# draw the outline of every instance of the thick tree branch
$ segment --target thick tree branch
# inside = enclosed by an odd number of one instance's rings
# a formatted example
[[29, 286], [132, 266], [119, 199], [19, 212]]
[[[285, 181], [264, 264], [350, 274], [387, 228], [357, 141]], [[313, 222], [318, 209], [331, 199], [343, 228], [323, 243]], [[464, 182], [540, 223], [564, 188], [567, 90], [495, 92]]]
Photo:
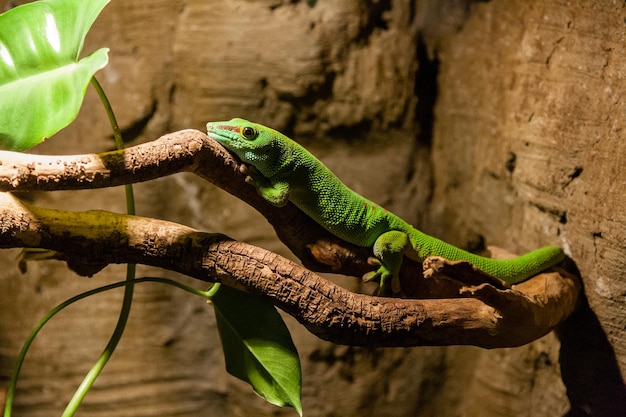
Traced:
[[[579, 289], [576, 279], [564, 273], [545, 273], [512, 290], [498, 289], [487, 284], [466, 288], [473, 298], [415, 300], [384, 298], [352, 293], [331, 283], [308, 270], [278, 255], [244, 243], [231, 240], [223, 235], [203, 233], [188, 227], [165, 221], [100, 211], [72, 212], [38, 208], [22, 203], [9, 194], [0, 192], [0, 246], [5, 247], [38, 247], [63, 252], [69, 263], [101, 266], [111, 263], [138, 263], [160, 267], [179, 272], [204, 281], [218, 281], [263, 297], [294, 317], [317, 336], [335, 343], [372, 346], [409, 346], [467, 344], [490, 348], [522, 345], [542, 336], [573, 312]], [[439, 260], [428, 276], [433, 280], [450, 273], [445, 268], [466, 268], [467, 264], [446, 264]]]
[[[421, 278], [422, 266], [407, 260], [403, 265], [402, 284], [409, 296], [431, 299], [407, 300], [373, 297], [351, 293], [330, 283], [306, 269], [273, 253], [218, 235], [205, 233], [173, 223], [98, 211], [78, 213], [43, 209], [23, 204], [7, 193], [0, 193], [0, 247], [36, 247], [60, 251], [73, 269], [88, 275], [111, 263], [141, 263], [180, 272], [205, 281], [219, 281], [264, 297], [297, 319], [318, 336], [336, 343], [375, 346], [399, 346], [469, 344], [485, 347], [517, 346], [531, 341], [549, 332], [576, 309], [580, 293], [579, 280], [563, 271], [542, 274], [510, 290], [466, 264], [434, 259], [426, 264], [425, 279]], [[269, 204], [245, 183], [237, 161], [219, 145], [198, 130], [184, 130], [122, 151], [70, 156], [44, 156], [0, 152], [0, 190], [50, 190], [99, 188], [149, 180], [182, 171], [193, 172], [250, 204], [268, 219], [281, 239], [310, 269], [359, 276], [368, 270], [369, 249], [350, 245], [332, 236], [291, 204], [279, 209]]]
[[251, 205], [265, 217], [275, 229], [279, 237], [307, 267], [326, 272], [338, 272], [359, 276], [368, 271], [366, 260], [369, 253], [366, 249], [347, 244], [331, 235], [292, 204], [280, 209], [273, 206], [257, 195], [254, 188], [245, 184], [243, 175], [239, 172], [239, 162], [219, 144], [200, 131], [194, 130], [185, 130], [165, 135], [158, 139], [123, 150], [92, 154], [62, 156], [37, 155], [0, 151], [0, 191], [59, 190], [73, 190], [102, 188], [146, 181], [185, 171], [194, 173]]

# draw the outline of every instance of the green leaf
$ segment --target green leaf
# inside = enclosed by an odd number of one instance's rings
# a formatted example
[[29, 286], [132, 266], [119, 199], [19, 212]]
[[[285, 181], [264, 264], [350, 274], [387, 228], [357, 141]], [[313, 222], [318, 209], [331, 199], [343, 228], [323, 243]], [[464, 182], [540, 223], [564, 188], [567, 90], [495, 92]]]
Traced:
[[215, 308], [217, 324], [224, 352], [227, 371], [232, 375], [251, 384], [256, 393], [271, 403], [280, 406], [291, 406], [302, 416], [301, 397], [301, 371], [299, 357], [288, 330], [284, 322], [274, 306], [250, 295], [222, 285], [211, 299]]
[[78, 59], [83, 47], [85, 36], [96, 18], [109, 0], [42, 0], [16, 7], [0, 15], [0, 148], [21, 151], [32, 147], [53, 135], [73, 121], [77, 115], [83, 100], [87, 86], [94, 73], [105, 66], [108, 61], [108, 49], [103, 48], [82, 59]]

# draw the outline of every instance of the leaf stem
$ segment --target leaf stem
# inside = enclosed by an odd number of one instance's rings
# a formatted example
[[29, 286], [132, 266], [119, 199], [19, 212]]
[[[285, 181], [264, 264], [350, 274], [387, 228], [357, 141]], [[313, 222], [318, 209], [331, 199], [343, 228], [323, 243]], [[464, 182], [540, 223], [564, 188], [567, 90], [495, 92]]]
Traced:
[[147, 277], [134, 279], [131, 283], [124, 281], [114, 283], [87, 291], [70, 298], [62, 302], [47, 313], [40, 321], [31, 332], [25, 342], [18, 356], [16, 363], [7, 391], [7, 395], [4, 410], [4, 417], [11, 417], [13, 399], [19, 374], [27, 353], [35, 338], [49, 320], [53, 318], [55, 315], [76, 302], [99, 293], [125, 286], [148, 282], [158, 283], [170, 285], [183, 290], [197, 296], [204, 298], [208, 298], [209, 291], [202, 291], [173, 280], [167, 278]]
[[[133, 264], [127, 264], [126, 283], [122, 305], [116, 326], [105, 348], [95, 363], [85, 377], [67, 405], [61, 417], [72, 417], [75, 413], [89, 390], [102, 371], [115, 350], [124, 332], [130, 312], [134, 290], [134, 283], [136, 266]], [[110, 102], [100, 84], [95, 77], [91, 77], [91, 83], [99, 96], [107, 114], [113, 133], [117, 150], [121, 150], [125, 147], [122, 135]], [[132, 186], [126, 183], [125, 187], [127, 214], [135, 215], [134, 196]]]
[[[111, 105], [101, 85], [94, 76], [91, 79], [92, 86], [94, 87], [102, 102], [109, 120], [113, 133], [115, 143], [117, 150], [122, 150], [124, 147], [124, 143], [121, 132]], [[127, 209], [127, 214], [135, 215], [134, 196], [132, 186], [131, 184], [126, 184], [125, 186]]]

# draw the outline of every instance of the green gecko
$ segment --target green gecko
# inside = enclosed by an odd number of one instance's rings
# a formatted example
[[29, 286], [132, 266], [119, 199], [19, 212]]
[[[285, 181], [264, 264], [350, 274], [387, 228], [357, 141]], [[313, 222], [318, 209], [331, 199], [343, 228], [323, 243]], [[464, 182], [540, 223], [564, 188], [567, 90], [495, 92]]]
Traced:
[[453, 261], [460, 260], [469, 262], [477, 268], [510, 284], [519, 283], [562, 261], [565, 256], [561, 248], [556, 246], [547, 246], [512, 259], [496, 260], [472, 254], [419, 231], [397, 216], [355, 192], [342, 183], [326, 166], [299, 144], [274, 129], [242, 119], [236, 118], [229, 121], [207, 123], [208, 135], [234, 154], [245, 164], [242, 169], [247, 175], [246, 182], [254, 185], [259, 195], [274, 205], [280, 207], [290, 201], [328, 231], [339, 238], [355, 245], [372, 248], [375, 258], [372, 262], [377, 269], [364, 275], [365, 280], [379, 279], [379, 292], [390, 279], [392, 291], [395, 295], [400, 292], [399, 270], [404, 256], [422, 262], [429, 256], [439, 256]]

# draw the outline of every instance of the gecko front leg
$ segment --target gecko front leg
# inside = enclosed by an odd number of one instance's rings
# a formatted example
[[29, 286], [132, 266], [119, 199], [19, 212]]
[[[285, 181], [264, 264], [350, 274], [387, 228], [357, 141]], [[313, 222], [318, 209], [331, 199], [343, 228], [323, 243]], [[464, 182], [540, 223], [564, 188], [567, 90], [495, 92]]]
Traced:
[[239, 171], [246, 176], [245, 181], [249, 184], [253, 185], [259, 195], [272, 204], [278, 207], [282, 207], [287, 204], [289, 195], [289, 183], [285, 181], [273, 181], [264, 176], [252, 165], [241, 164]]

